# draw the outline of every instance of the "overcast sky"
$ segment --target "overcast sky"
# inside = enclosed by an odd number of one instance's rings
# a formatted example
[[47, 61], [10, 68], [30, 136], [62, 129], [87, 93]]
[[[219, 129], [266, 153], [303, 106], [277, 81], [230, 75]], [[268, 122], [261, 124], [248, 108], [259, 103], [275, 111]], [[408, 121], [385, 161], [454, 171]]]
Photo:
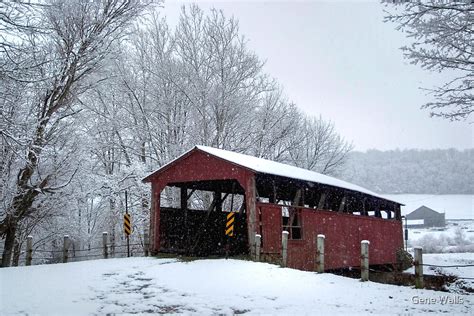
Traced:
[[[354, 144], [356, 150], [365, 150], [373, 148], [384, 150], [399, 148], [456, 148], [461, 149], [474, 147], [474, 124], [467, 122], [455, 122], [429, 117], [429, 111], [420, 109], [421, 105], [430, 98], [419, 87], [430, 87], [443, 81], [443, 75], [422, 70], [404, 60], [399, 48], [409, 42], [404, 35], [394, 29], [394, 24], [383, 23], [384, 7], [378, 2], [341, 1], [333, 2], [299, 1], [220, 1], [204, 2], [200, 1], [199, 6], [206, 10], [213, 7], [223, 10], [226, 16], [233, 16], [239, 20], [241, 33], [248, 41], [248, 46], [262, 59], [266, 61], [265, 70], [282, 85], [288, 98], [297, 104], [304, 112], [333, 121], [339, 133]], [[176, 21], [183, 1], [167, 0], [163, 12], [172, 24]]]

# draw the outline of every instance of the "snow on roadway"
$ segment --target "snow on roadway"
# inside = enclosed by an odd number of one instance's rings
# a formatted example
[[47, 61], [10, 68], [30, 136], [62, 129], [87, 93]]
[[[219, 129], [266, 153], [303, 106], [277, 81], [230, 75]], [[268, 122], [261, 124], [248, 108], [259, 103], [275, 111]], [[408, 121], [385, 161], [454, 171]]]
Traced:
[[473, 296], [462, 295], [367, 282], [328, 274], [319, 274], [278, 267], [274, 265], [246, 261], [221, 259], [180, 262], [173, 259], [139, 258], [126, 258], [0, 269], [0, 315], [84, 315], [170, 313], [205, 315], [216, 314], [282, 314], [286, 315], [315, 314], [319, 315], [350, 314], [410, 314], [431, 313], [472, 314]]

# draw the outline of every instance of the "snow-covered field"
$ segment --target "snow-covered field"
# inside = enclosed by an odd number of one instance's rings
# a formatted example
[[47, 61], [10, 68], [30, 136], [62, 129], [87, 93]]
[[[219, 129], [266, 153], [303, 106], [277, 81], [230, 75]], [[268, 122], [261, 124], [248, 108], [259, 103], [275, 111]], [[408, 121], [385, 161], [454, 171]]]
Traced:
[[461, 221], [447, 220], [445, 228], [408, 228], [408, 247], [413, 248], [411, 247], [419, 246], [423, 247], [424, 252], [431, 252], [435, 253], [444, 252], [474, 252], [474, 220], [465, 220]]
[[422, 237], [427, 236], [433, 236], [438, 237], [443, 235], [450, 238], [454, 238], [458, 237], [461, 238], [461, 236], [456, 236], [460, 234], [464, 236], [464, 239], [470, 240], [471, 238], [474, 242], [474, 220], [466, 220], [460, 221], [446, 220], [446, 228], [408, 228], [410, 233], [409, 236], [409, 241], [414, 241]]
[[438, 212], [446, 214], [446, 219], [474, 219], [474, 195], [434, 195], [412, 194], [382, 194], [387, 198], [395, 200], [405, 204], [402, 208], [402, 214], [405, 215], [424, 205]]
[[0, 269], [0, 314], [5, 315], [60, 315], [177, 313], [202, 315], [219, 314], [231, 315], [240, 313], [273, 315], [278, 314], [290, 315], [379, 314], [411, 314], [430, 313], [472, 314], [473, 296], [425, 290], [368, 282], [327, 274], [319, 274], [283, 268], [274, 265], [244, 261], [223, 259], [180, 262], [173, 259], [139, 258], [128, 258], [11, 268]]

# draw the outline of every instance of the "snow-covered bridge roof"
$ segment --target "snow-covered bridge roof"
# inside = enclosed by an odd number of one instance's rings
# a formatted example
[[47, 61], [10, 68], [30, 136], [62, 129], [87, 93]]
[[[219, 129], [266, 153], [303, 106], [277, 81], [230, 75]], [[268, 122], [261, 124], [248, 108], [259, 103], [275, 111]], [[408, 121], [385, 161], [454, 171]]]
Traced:
[[211, 155], [222, 159], [251, 170], [257, 173], [261, 173], [289, 178], [299, 180], [313, 182], [363, 193], [377, 198], [393, 202], [402, 205], [404, 205], [397, 201], [389, 199], [372, 191], [357, 185], [329, 176], [325, 175], [309, 170], [281, 163], [265, 159], [243, 154], [211, 147], [198, 145], [152, 173], [143, 179], [147, 181], [152, 175], [168, 166], [177, 160], [186, 155], [191, 151], [197, 149]]

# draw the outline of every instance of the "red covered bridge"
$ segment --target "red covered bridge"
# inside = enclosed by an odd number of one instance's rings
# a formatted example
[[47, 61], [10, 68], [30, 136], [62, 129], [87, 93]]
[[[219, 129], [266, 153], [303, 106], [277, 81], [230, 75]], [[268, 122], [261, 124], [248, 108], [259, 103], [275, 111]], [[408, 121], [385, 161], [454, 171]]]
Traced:
[[[275, 261], [281, 257], [281, 237], [283, 229], [289, 232], [288, 251], [288, 266], [305, 270], [313, 270], [315, 265], [316, 236], [323, 233], [326, 237], [325, 248], [325, 266], [326, 270], [360, 266], [360, 241], [370, 240], [370, 265], [388, 265], [396, 263], [396, 253], [403, 245], [400, 203], [385, 198], [359, 186], [311, 171], [263, 159], [210, 147], [197, 146], [146, 177], [143, 181], [152, 183], [151, 246], [153, 252], [168, 252], [195, 255], [223, 255], [227, 251], [234, 255], [254, 253], [255, 233], [262, 236], [262, 256], [264, 260]], [[233, 237], [225, 237], [226, 215], [231, 211], [236, 212]]]

